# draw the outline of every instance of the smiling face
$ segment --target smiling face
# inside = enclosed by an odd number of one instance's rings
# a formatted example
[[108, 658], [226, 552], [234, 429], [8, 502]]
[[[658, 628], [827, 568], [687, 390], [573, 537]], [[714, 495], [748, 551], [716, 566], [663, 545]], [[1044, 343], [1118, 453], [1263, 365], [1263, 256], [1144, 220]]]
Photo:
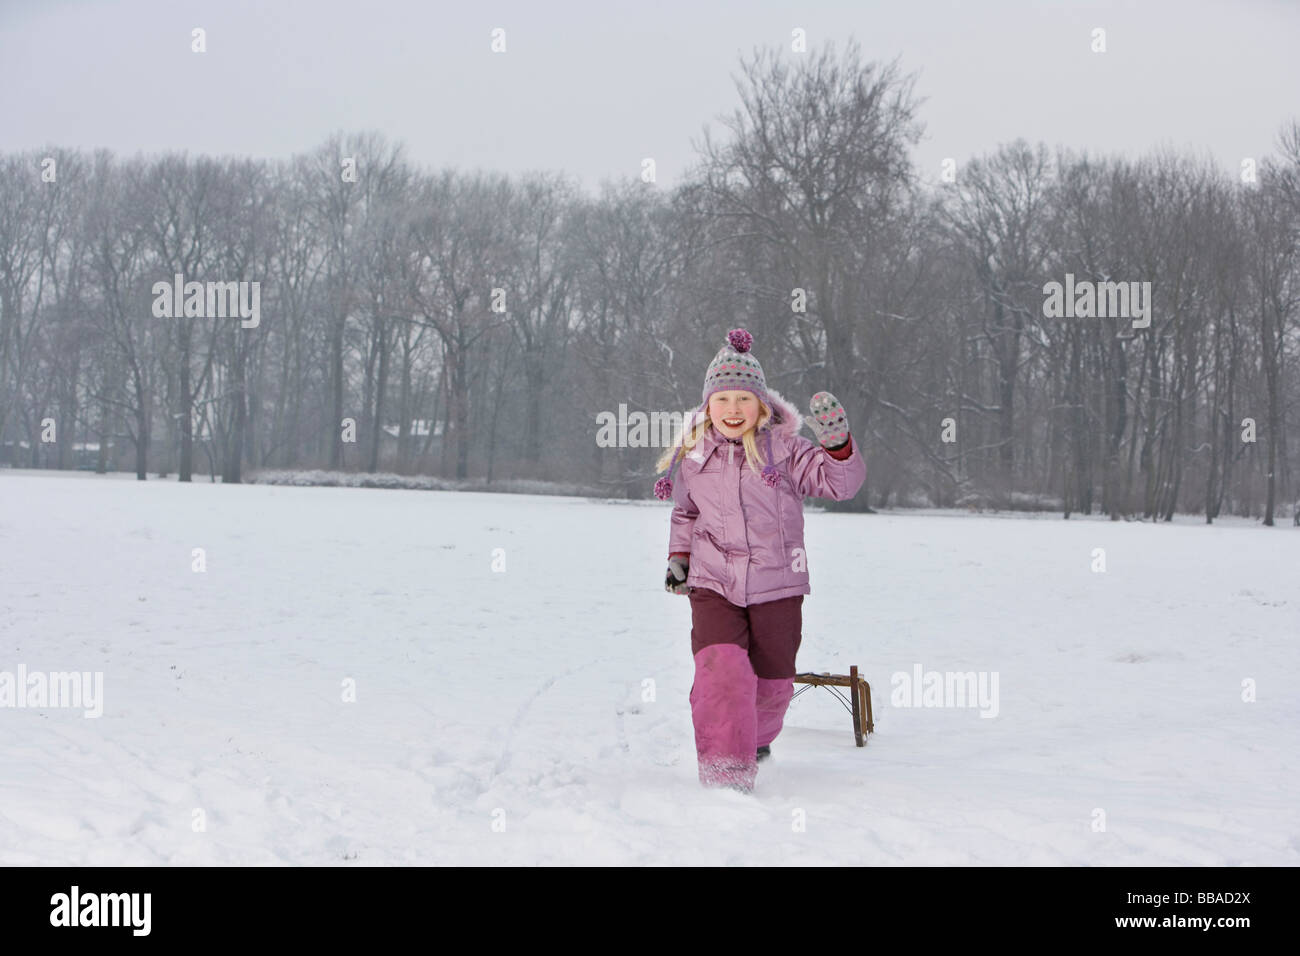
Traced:
[[718, 391], [709, 397], [708, 414], [714, 426], [726, 438], [739, 438], [756, 425], [761, 413], [759, 400], [753, 393], [741, 390]]

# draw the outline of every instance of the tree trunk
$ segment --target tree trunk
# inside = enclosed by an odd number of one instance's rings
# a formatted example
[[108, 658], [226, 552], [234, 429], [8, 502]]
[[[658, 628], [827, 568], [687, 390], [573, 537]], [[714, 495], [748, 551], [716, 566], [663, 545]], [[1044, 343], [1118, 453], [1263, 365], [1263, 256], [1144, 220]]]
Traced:
[[338, 470], [342, 467], [343, 455], [342, 423], [344, 403], [343, 358], [343, 346], [345, 315], [336, 315], [331, 337], [331, 382], [333, 418], [326, 426], [332, 430], [330, 465], [331, 470]]
[[378, 358], [378, 369], [374, 389], [372, 440], [370, 453], [369, 472], [373, 474], [378, 470], [379, 452], [383, 426], [384, 403], [389, 371], [389, 337], [387, 328], [382, 319], [378, 319], [378, 346], [380, 350]]

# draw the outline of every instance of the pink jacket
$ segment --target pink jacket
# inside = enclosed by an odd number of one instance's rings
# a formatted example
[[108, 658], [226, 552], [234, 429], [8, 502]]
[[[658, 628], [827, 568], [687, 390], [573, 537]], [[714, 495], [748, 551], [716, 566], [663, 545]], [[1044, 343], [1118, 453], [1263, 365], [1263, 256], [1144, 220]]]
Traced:
[[[742, 443], [726, 439], [711, 428], [681, 462], [673, 488], [669, 553], [690, 553], [688, 586], [714, 589], [735, 605], [746, 606], [810, 592], [803, 537], [803, 496], [845, 500], [855, 496], [866, 478], [866, 464], [855, 440], [849, 458], [837, 461], [823, 447], [797, 434], [802, 422], [798, 409], [769, 389], [772, 408], [772, 459], [781, 479], [771, 488], [747, 464]], [[760, 456], [765, 442], [759, 441]]]

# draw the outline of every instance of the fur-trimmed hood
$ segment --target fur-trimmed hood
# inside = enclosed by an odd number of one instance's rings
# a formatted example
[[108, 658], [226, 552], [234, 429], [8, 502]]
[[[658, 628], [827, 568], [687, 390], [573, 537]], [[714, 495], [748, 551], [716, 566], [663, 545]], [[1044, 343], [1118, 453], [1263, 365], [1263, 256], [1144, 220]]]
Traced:
[[773, 415], [767, 426], [773, 430], [773, 434], [785, 437], [793, 437], [797, 435], [804, 423], [802, 415], [797, 406], [787, 400], [773, 389], [767, 388], [767, 394]]
[[[756, 436], [764, 460], [763, 477], [770, 488], [780, 480], [776, 466], [789, 458], [798, 442], [798, 434], [804, 422], [797, 407], [772, 389], [767, 389], [763, 399], [773, 412], [767, 422], [758, 429]], [[727, 441], [716, 429], [708, 429], [686, 457], [702, 464]], [[707, 415], [707, 404], [702, 404], [683, 414], [684, 428], [674, 447], [679, 447], [687, 434]], [[655, 482], [655, 494], [662, 499], [672, 495], [672, 477], [681, 458], [675, 457], [667, 475]]]

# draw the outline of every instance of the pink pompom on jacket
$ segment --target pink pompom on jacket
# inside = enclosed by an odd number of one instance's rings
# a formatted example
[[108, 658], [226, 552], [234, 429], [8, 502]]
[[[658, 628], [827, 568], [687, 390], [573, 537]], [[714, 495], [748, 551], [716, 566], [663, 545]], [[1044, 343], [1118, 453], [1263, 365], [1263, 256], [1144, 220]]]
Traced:
[[679, 463], [679, 479], [673, 483], [669, 553], [690, 553], [687, 586], [713, 589], [738, 607], [811, 593], [803, 540], [803, 497], [808, 496], [844, 500], [854, 497], [866, 479], [866, 463], [855, 440], [846, 459], [838, 460], [818, 444], [798, 434], [802, 421], [798, 409], [769, 388], [767, 394], [774, 415], [770, 421], [772, 461], [779, 477], [772, 487], [746, 463], [743, 444], [722, 437], [715, 429], [709, 429]]

